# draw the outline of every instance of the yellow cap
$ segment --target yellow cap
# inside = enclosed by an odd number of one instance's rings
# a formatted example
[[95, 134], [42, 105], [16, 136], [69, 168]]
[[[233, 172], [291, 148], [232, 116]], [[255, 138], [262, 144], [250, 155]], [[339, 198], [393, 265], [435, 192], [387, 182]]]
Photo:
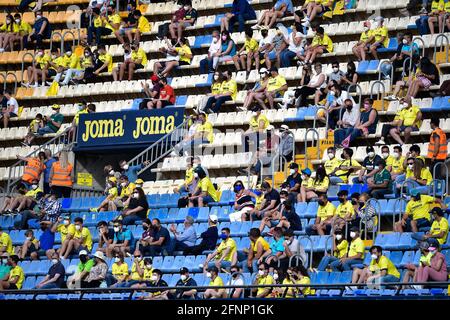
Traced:
[[56, 104], [53, 104], [52, 107], [52, 109], [60, 109], [60, 105]]
[[143, 180], [139, 178], [139, 180], [138, 178], [135, 182], [135, 184], [142, 184], [145, 182]]
[[115, 182], [116, 184], [117, 180], [116, 177], [110, 177], [108, 180], [112, 182]]

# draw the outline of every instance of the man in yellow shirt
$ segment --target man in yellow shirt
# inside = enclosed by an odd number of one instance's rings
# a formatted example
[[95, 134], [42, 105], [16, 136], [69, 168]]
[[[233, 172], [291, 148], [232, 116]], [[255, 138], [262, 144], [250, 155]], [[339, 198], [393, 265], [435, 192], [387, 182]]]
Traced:
[[260, 229], [256, 228], [251, 228], [249, 232], [250, 244], [250, 248], [243, 250], [248, 254], [247, 259], [243, 264], [243, 272], [254, 272], [258, 267], [258, 262], [261, 257], [269, 250], [270, 250], [270, 246], [268, 242], [262, 237]]
[[[119, 71], [119, 75], [118, 80], [121, 81], [123, 80], [125, 72], [128, 71], [128, 81], [132, 81], [135, 70], [144, 69], [147, 64], [148, 60], [145, 51], [139, 47], [139, 42], [128, 47], [128, 44], [124, 45], [125, 50], [131, 50], [131, 54], [130, 59], [125, 59], [123, 63], [120, 64]], [[115, 76], [115, 71], [113, 75]]]
[[355, 45], [352, 49], [353, 54], [357, 57], [359, 61], [365, 61], [366, 59], [366, 55], [369, 50], [370, 45], [373, 40], [372, 34], [372, 30], [370, 30], [371, 25], [370, 21], [365, 21], [363, 25], [363, 31], [360, 37], [360, 39]]
[[[372, 260], [369, 266], [369, 271], [371, 274], [366, 278], [366, 283], [376, 284], [377, 283], [385, 283], [400, 282], [400, 273], [390, 259], [383, 255], [382, 254], [382, 248], [379, 246], [371, 246], [370, 251]], [[381, 286], [381, 289], [384, 289], [384, 286]]]
[[260, 135], [263, 134], [270, 125], [270, 122], [266, 116], [266, 115], [261, 113], [261, 107], [255, 106], [252, 111], [252, 115], [249, 122], [249, 129], [242, 134], [241, 142], [244, 147], [244, 152], [250, 152], [250, 142], [253, 146], [253, 150], [255, 151], [259, 145]]
[[353, 150], [350, 148], [344, 148], [341, 156], [342, 158], [338, 167], [335, 168], [333, 172], [332, 171], [330, 175], [338, 177], [342, 180], [343, 184], [348, 182], [348, 176], [353, 173], [357, 172], [362, 168], [358, 161], [352, 159], [353, 154]]
[[383, 25], [384, 21], [384, 17], [378, 16], [379, 17], [375, 18], [375, 23], [374, 28], [372, 31], [372, 36], [374, 41], [371, 45], [370, 47], [370, 51], [373, 56], [375, 60], [378, 60], [377, 49], [382, 48], [387, 48], [389, 44], [389, 40], [388, 29]]
[[67, 67], [65, 76], [63, 82], [60, 84], [64, 85], [68, 85], [70, 80], [74, 77], [78, 77], [82, 75], [84, 71], [81, 66], [80, 62], [80, 58], [77, 54], [73, 54], [71, 50], [67, 50], [69, 51], [66, 51], [66, 55], [69, 59], [69, 63]]
[[206, 174], [202, 167], [198, 167], [194, 169], [194, 175], [199, 179], [196, 191], [194, 193], [189, 199], [189, 207], [194, 207], [197, 201], [198, 207], [202, 207], [206, 206], [209, 202], [217, 202], [220, 200], [219, 193], [215, 188], [210, 179]]
[[148, 20], [144, 17], [140, 11], [141, 10], [135, 10], [133, 13], [134, 18], [137, 22], [137, 28], [129, 29], [126, 32], [127, 38], [128, 36], [129, 43], [138, 43], [140, 42], [140, 38], [142, 33], [147, 33], [151, 31], [151, 26]]
[[332, 226], [332, 222], [334, 217], [336, 213], [336, 209], [334, 205], [329, 201], [327, 196], [325, 192], [325, 194], [320, 194], [318, 202], [319, 208], [318, 206], [317, 216], [314, 224], [307, 227], [305, 232], [309, 235], [317, 234], [322, 235], [329, 234], [331, 230]]
[[340, 190], [337, 194], [340, 203], [336, 209], [336, 214], [333, 220], [332, 224], [334, 227], [334, 229], [344, 229], [346, 222], [352, 221], [355, 217], [355, 211], [351, 201], [348, 201], [348, 190]]
[[7, 253], [10, 255], [13, 255], [14, 253], [14, 249], [12, 243], [11, 237], [7, 233], [3, 231], [1, 225], [0, 227], [0, 254]]
[[[206, 274], [207, 278], [211, 279], [209, 286], [215, 286], [220, 287], [224, 285], [223, 281], [219, 275], [219, 269], [215, 266], [211, 266], [208, 270]], [[207, 299], [226, 298], [227, 296], [226, 289], [214, 288], [212, 289], [207, 289], [204, 294], [204, 298]]]
[[174, 146], [174, 149], [172, 153], [172, 157], [177, 155], [182, 156], [183, 154], [186, 156], [193, 153], [193, 149], [202, 144], [207, 144], [212, 143], [214, 139], [213, 128], [211, 122], [207, 121], [207, 114], [204, 112], [199, 112], [198, 119], [200, 123], [196, 128], [196, 132], [192, 135], [186, 137], [183, 141], [178, 144]]
[[[265, 263], [260, 263], [258, 266], [258, 273], [255, 278], [253, 285], [270, 285], [275, 284], [275, 282], [273, 278], [269, 273], [269, 265]], [[259, 288], [252, 289], [253, 293], [257, 293], [256, 294], [255, 298], [270, 298], [271, 287], [261, 287]]]
[[431, 227], [430, 219], [431, 221], [430, 211], [431, 207], [438, 206], [445, 207], [441, 199], [437, 198], [427, 195], [421, 195], [418, 190], [413, 190], [411, 193], [411, 200], [407, 203], [405, 211], [401, 220], [395, 223], [394, 227], [394, 231], [402, 233], [403, 232], [413, 232], [417, 233], [420, 229], [424, 228]]
[[333, 147], [328, 147], [327, 152], [328, 160], [325, 161], [324, 166], [325, 169], [330, 181], [330, 184], [334, 184], [343, 183], [343, 182], [342, 178], [335, 175], [334, 174], [334, 173], [339, 166], [341, 162], [341, 160], [336, 157], [336, 149]]
[[112, 54], [107, 53], [106, 48], [104, 45], [99, 45], [97, 50], [98, 50], [99, 55], [98, 59], [100, 63], [94, 66], [95, 72], [94, 70], [94, 75], [98, 76], [101, 72], [112, 72], [113, 70], [113, 59], [111, 55]]
[[325, 53], [333, 53], [333, 43], [329, 36], [325, 33], [323, 27], [317, 27], [316, 32], [311, 45], [306, 51], [304, 62], [312, 64], [314, 62], [315, 58]]
[[74, 224], [71, 224], [68, 228], [68, 232], [65, 240], [62, 244], [60, 254], [63, 259], [68, 259], [67, 258], [73, 251], [77, 254], [83, 250], [88, 251], [88, 252], [92, 250], [93, 243], [91, 234], [88, 228], [83, 226], [83, 219], [80, 217], [76, 217], [74, 220]]
[[422, 233], [416, 233], [412, 234], [412, 238], [418, 241], [427, 241], [435, 247], [439, 247], [446, 243], [449, 230], [449, 225], [448, 221], [444, 216], [445, 212], [439, 207], [433, 207], [429, 213], [433, 216], [433, 222], [430, 230], [423, 235]]
[[[286, 80], [283, 76], [278, 74], [278, 69], [274, 66], [272, 66], [269, 71], [271, 76], [269, 77], [264, 95], [268, 102], [271, 110], [274, 108], [274, 99], [282, 97], [284, 93], [288, 88]], [[257, 99], [265, 109], [264, 101], [260, 101]], [[263, 98], [259, 100], [265, 100]]]
[[[93, 45], [98, 45], [102, 44], [102, 36], [106, 36], [111, 34], [115, 30], [110, 24], [108, 17], [106, 17], [106, 11], [101, 12], [99, 8], [96, 7], [92, 9], [93, 19], [93, 23], [88, 29], [88, 36], [87, 40], [88, 44]], [[93, 37], [95, 33], [96, 43], [93, 42]]]
[[252, 67], [252, 59], [254, 55], [258, 50], [259, 46], [258, 42], [253, 38], [253, 30], [248, 28], [245, 32], [245, 41], [242, 47], [233, 58], [233, 61], [237, 71], [243, 70], [247, 70], [247, 76], [250, 72]]
[[[391, 173], [391, 177], [394, 181], [399, 175], [404, 174], [405, 170], [404, 165], [405, 158], [402, 154], [402, 147], [400, 146], [396, 146], [392, 149], [394, 150], [393, 154], [389, 155], [386, 160], [387, 170]], [[382, 152], [389, 152], [389, 147], [387, 146], [383, 146], [382, 148]]]
[[11, 255], [8, 260], [8, 265], [12, 267], [9, 273], [5, 278], [0, 280], [0, 291], [7, 290], [21, 290], [22, 286], [25, 279], [24, 271], [18, 264], [20, 260], [17, 255]]
[[208, 268], [215, 266], [218, 268], [224, 268], [228, 269], [237, 263], [237, 248], [235, 240], [230, 237], [230, 228], [222, 228], [221, 231], [220, 237], [222, 241], [214, 252], [208, 255], [204, 264], [204, 272]]
[[237, 85], [236, 80], [232, 79], [232, 75], [230, 71], [225, 71], [223, 74], [224, 81], [222, 82], [221, 91], [220, 93], [213, 96], [209, 97], [206, 103], [204, 110], [211, 113], [218, 113], [221, 108], [222, 104], [223, 104], [227, 101], [235, 101], [237, 94]]
[[11, 51], [13, 51], [14, 46], [14, 42], [18, 41], [20, 44], [20, 50], [24, 49], [23, 41], [24, 37], [27, 37], [32, 31], [30, 24], [24, 21], [19, 13], [14, 14], [13, 34], [10, 35], [9, 40]]
[[349, 250], [347, 254], [343, 257], [338, 260], [331, 263], [330, 266], [333, 271], [350, 271], [354, 265], [363, 263], [364, 257], [365, 246], [363, 241], [360, 237], [360, 232], [358, 227], [352, 227], [350, 230], [350, 238], [352, 239], [349, 246]]

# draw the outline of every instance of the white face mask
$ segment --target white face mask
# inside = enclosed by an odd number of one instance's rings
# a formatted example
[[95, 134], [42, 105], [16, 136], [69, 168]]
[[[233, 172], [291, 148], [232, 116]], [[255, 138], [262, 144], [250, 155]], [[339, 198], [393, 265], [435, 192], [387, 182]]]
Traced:
[[212, 39], [213, 43], [217, 43], [219, 39], [215, 37]]
[[187, 277], [186, 275], [181, 275], [180, 278], [183, 282], [186, 281]]
[[146, 265], [146, 267], [148, 270], [152, 269], [152, 265], [151, 264], [147, 264], [149, 265]]
[[72, 54], [72, 52], [71, 51], [67, 51], [66, 54], [69, 58]]
[[333, 70], [333, 72], [337, 73], [339, 70], [339, 68], [334, 67]]
[[214, 79], [216, 82], [219, 78], [219, 75], [214, 75]]
[[109, 176], [110, 174], [111, 176], [115, 174], [115, 172], [116, 171], [112, 170], [109, 172]]
[[81, 226], [80, 225], [77, 225], [75, 226], [76, 230], [79, 230], [77, 231], [81, 230]]
[[120, 262], [120, 258], [118, 257], [117, 257], [113, 260], [117, 263]]
[[89, 57], [91, 55], [89, 53], [85, 53], [84, 55], [85, 57]]
[[44, 55], [44, 53], [42, 52], [38, 52], [37, 55], [38, 56], [40, 57]]
[[125, 166], [124, 164], [123, 168], [122, 166], [123, 170], [128, 170], [129, 166], [127, 163]]
[[252, 112], [252, 117], [257, 117], [257, 112]]
[[15, 19], [15, 22], [18, 24], [20, 24], [21, 20], [19, 19]]
[[9, 259], [3, 259], [1, 260], [3, 265], [6, 265], [8, 260]]
[[207, 272], [206, 275], [207, 278], [211, 278], [212, 276], [210, 272]]
[[273, 279], [276, 280], [278, 279], [278, 274], [273, 274]]
[[329, 91], [330, 96], [335, 96], [335, 92], [333, 91]]
[[355, 238], [356, 237], [356, 233], [352, 231], [351, 233], [350, 231], [350, 236], [351, 238]]
[[383, 160], [384, 159], [385, 159], [389, 157], [389, 153], [386, 152], [382, 153]]
[[379, 257], [375, 254], [371, 254], [372, 261], [373, 260], [375, 260]]
[[136, 187], [141, 188], [142, 188], [142, 184], [136, 184]]
[[290, 169], [290, 173], [291, 175], [295, 174], [295, 169]]
[[308, 178], [304, 175], [301, 175], [302, 180], [306, 180]]
[[398, 152], [394, 152], [393, 154], [394, 158], [398, 159], [399, 157], [400, 159], [400, 153]]
[[371, 159], [372, 158], [375, 156], [375, 153], [373, 152], [369, 152], [368, 155]]
[[53, 265], [58, 263], [58, 259], [52, 259], [52, 263]]
[[334, 158], [335, 156], [335, 154], [333, 153], [328, 153], [328, 156], [330, 160]]
[[365, 32], [366, 32], [370, 29], [368, 27], [364, 27], [363, 30]]
[[403, 38], [402, 43], [406, 45], [408, 44], [408, 41], [405, 39], [404, 40]]
[[64, 225], [69, 225], [70, 224], [70, 220], [64, 220]]
[[34, 184], [32, 186], [33, 191], [34, 189], [35, 191], [38, 187], [38, 185]]
[[32, 237], [26, 237], [27, 242], [28, 241], [31, 241], [32, 239]]
[[193, 163], [193, 168], [196, 168], [200, 166], [200, 163]]
[[184, 6], [184, 10], [187, 11], [189, 10], [189, 7], [188, 6]]
[[402, 109], [405, 109], [409, 107], [408, 102], [407, 104], [406, 102], [402, 104]]
[[341, 240], [342, 239], [342, 235], [341, 234], [337, 234], [336, 236], [336, 240]]
[[123, 187], [126, 187], [127, 185], [127, 183], [123, 182], [125, 183], [121, 183], [122, 188]]
[[40, 15], [36, 15], [36, 20], [38, 20], [42, 18], [42, 16]]
[[139, 194], [133, 194], [132, 197], [136, 199], [139, 197]]
[[194, 173], [194, 178], [198, 178], [198, 173]]
[[112, 228], [114, 229], [114, 232], [118, 232], [121, 230], [119, 229], [121, 228], [117, 227]]
[[410, 170], [413, 170], [413, 164], [409, 164], [408, 167]]
[[6, 24], [11, 24], [11, 20], [6, 20]]
[[155, 281], [156, 282], [157, 280], [157, 276], [152, 275], [151, 277], [151, 281]]
[[258, 275], [260, 276], [264, 276], [264, 271], [262, 270], [258, 270]]

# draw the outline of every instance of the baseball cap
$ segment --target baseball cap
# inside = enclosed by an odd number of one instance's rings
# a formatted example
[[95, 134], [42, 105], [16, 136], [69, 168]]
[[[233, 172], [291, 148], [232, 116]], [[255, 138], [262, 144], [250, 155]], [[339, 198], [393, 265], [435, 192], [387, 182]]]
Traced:
[[181, 269], [180, 267], [179, 273], [182, 274], [189, 273], [189, 271], [186, 267], [182, 267]]
[[217, 222], [218, 220], [218, 219], [217, 215], [211, 214], [213, 215], [209, 215], [209, 219], [214, 222]]
[[431, 214], [436, 214], [440, 216], [443, 216], [443, 212], [444, 213], [442, 209], [439, 207], [435, 207], [430, 211], [428, 212]]
[[56, 104], [53, 104], [52, 107], [52, 109], [56, 109], [54, 110], [59, 109], [60, 109], [60, 105]]
[[88, 254], [86, 250], [82, 250], [79, 252], [79, 256], [86, 255], [87, 257]]
[[151, 76], [150, 79], [152, 82], [156, 82], [159, 81], [159, 77], [158, 76], [154, 74], [154, 75]]
[[135, 184], [142, 184], [145, 182], [143, 180], [139, 178], [139, 180], [138, 178], [135, 182]]
[[419, 190], [415, 189], [411, 191], [410, 194], [412, 197], [417, 197], [419, 194], [420, 196], [420, 194]]
[[280, 130], [287, 130], [285, 131], [289, 130], [289, 127], [287, 125], [284, 124], [280, 126]]
[[291, 163], [289, 167], [290, 169], [294, 169], [299, 168], [299, 165], [297, 163], [293, 162], [294, 163]]
[[261, 68], [259, 72], [260, 74], [267, 73], [268, 73], [268, 69], [263, 67], [264, 68]]
[[309, 168], [305, 168], [307, 169], [303, 169], [301, 172], [305, 174], [310, 176], [312, 172], [311, 171]]
[[269, 71], [270, 72], [274, 71], [277, 72], [278, 72], [278, 68], [274, 66], [272, 66]]

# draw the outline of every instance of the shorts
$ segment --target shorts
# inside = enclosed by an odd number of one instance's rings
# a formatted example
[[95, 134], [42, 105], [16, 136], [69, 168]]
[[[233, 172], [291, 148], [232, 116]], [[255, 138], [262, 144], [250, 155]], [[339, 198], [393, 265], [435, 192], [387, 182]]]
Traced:
[[203, 203], [206, 204], [213, 202], [215, 202], [215, 201], [211, 196], [207, 195], [206, 197], [203, 197]]
[[80, 252], [84, 250], [88, 252], [89, 254], [90, 250], [87, 247], [80, 245], [81, 246], [77, 249], [74, 248], [73, 251], [74, 254], [78, 255], [79, 253]]
[[145, 67], [141, 64], [135, 64], [135, 68], [133, 69], [137, 70], [142, 69]]
[[427, 89], [432, 85], [431, 81], [427, 78], [422, 76], [418, 76], [420, 77], [417, 77], [417, 81], [418, 79], [422, 84], [425, 89]]
[[120, 35], [125, 35], [128, 30], [133, 30], [133, 28], [122, 28], [118, 30]]
[[26, 252], [26, 256], [30, 256], [33, 253], [38, 251], [38, 250], [33, 242], [28, 249], [27, 254]]
[[52, 69], [48, 69], [48, 75], [49, 77], [53, 77], [56, 76], [56, 70]]
[[384, 45], [382, 43], [378, 43], [376, 46], [377, 49], [382, 48], [384, 48]]
[[171, 105], [175, 105], [171, 102], [166, 100], [161, 100], [162, 107], [165, 107]]
[[[421, 228], [430, 227], [431, 227], [430, 221], [425, 218], [422, 218], [415, 220], [417, 223], [417, 229], [420, 230]], [[411, 218], [408, 218], [406, 222], [406, 232], [412, 232], [411, 225]]]
[[276, 51], [274, 48], [272, 51], [267, 54], [269, 59], [272, 60], [276, 59]]
[[410, 127], [411, 128], [413, 132], [415, 132], [420, 131], [418, 130], [420, 129], [415, 126], [402, 126], [404, 125], [400, 126], [400, 131], [403, 132], [406, 128]]
[[272, 228], [277, 226], [279, 224], [280, 220], [270, 220], [270, 224]]
[[39, 128], [37, 132], [38, 137], [39, 136], [42, 136], [46, 134], [51, 134], [56, 132], [54, 131], [50, 127], [46, 126], [45, 127]]
[[[12, 112], [9, 113], [10, 118], [17, 117], [17, 114], [16, 114]], [[0, 116], [1, 117], [3, 117], [3, 113], [5, 112], [2, 112]]]
[[330, 9], [332, 8], [322, 5], [321, 5], [322, 9], [322, 13], [324, 13], [332, 10]]
[[181, 60], [177, 63], [179, 63], [179, 66], [188, 65], [190, 65], [190, 63], [186, 61], [181, 61]]

